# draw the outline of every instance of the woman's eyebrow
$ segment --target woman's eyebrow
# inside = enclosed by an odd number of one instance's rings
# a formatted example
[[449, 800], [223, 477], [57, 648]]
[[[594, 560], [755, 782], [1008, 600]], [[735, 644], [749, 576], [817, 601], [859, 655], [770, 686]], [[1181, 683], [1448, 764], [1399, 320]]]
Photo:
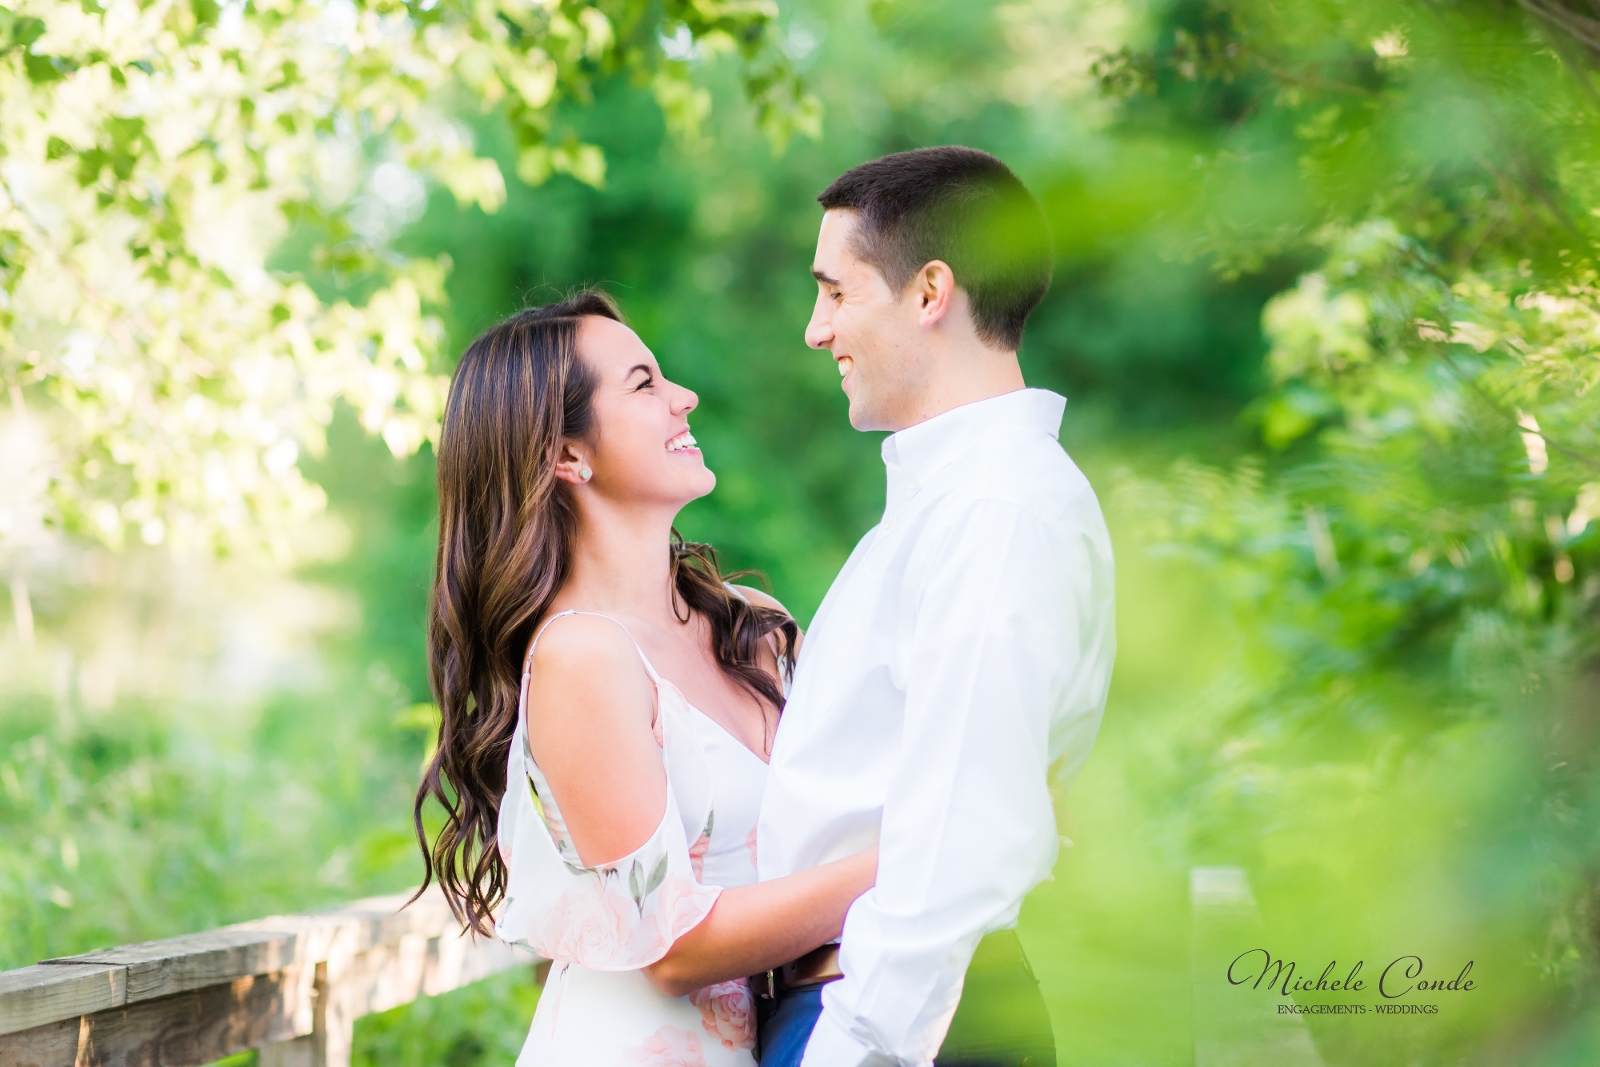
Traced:
[[630, 379], [635, 372], [643, 371], [648, 375], [653, 375], [654, 372], [651, 366], [643, 364], [637, 364], [630, 368], [625, 374], [624, 381]]

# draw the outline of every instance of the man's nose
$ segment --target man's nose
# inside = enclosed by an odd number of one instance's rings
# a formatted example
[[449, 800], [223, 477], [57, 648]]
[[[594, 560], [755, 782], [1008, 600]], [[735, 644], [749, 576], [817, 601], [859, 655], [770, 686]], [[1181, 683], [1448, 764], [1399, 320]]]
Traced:
[[831, 345], [833, 335], [830, 322], [825, 321], [818, 311], [814, 311], [813, 315], [805, 331], [805, 340], [809, 347], [816, 349], [824, 349]]

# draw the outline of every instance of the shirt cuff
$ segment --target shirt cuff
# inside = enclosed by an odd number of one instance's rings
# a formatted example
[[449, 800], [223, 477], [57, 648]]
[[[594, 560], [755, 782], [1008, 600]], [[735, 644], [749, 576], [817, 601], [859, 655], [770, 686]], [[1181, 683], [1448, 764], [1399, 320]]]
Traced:
[[[898, 1067], [894, 1058], [875, 1051], [860, 1043], [825, 1009], [819, 1017], [811, 1035], [801, 1062], [801, 1067]], [[931, 1063], [919, 1067], [931, 1067]]]

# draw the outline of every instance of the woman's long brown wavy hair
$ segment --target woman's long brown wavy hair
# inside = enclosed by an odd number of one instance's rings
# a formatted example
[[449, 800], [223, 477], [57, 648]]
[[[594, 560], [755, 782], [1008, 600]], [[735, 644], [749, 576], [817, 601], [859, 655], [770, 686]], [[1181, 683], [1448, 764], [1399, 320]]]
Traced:
[[[538, 623], [568, 578], [578, 518], [569, 487], [554, 476], [562, 439], [586, 439], [593, 431], [594, 376], [577, 351], [577, 330], [586, 315], [623, 321], [614, 303], [603, 293], [586, 289], [553, 304], [526, 310], [480, 335], [467, 349], [452, 379], [438, 454], [439, 542], [429, 618], [430, 681], [441, 716], [437, 746], [415, 798], [414, 822], [425, 864], [424, 890], [436, 877], [456, 918], [477, 933], [491, 935], [494, 911], [506, 893], [506, 872], [498, 849], [497, 825], [510, 745], [517, 722], [522, 660]], [[661, 551], [670, 554], [675, 597], [709, 624], [715, 661], [742, 686], [775, 709], [784, 703], [780, 686], [758, 663], [761, 643], [770, 633], [788, 655], [798, 635], [794, 622], [780, 611], [749, 604], [727, 590], [711, 546], [684, 542], [675, 533]], [[423, 811], [430, 798], [444, 808], [444, 823], [431, 845], [424, 827]]]

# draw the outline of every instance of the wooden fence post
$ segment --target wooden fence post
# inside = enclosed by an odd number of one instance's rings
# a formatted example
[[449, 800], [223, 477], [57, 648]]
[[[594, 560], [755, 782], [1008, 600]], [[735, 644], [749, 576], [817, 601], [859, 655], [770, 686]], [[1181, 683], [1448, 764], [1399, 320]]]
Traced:
[[[327, 963], [322, 961], [316, 965], [310, 996], [311, 1032], [297, 1038], [262, 1047], [257, 1067], [330, 1067], [329, 1046]], [[347, 1038], [343, 1043], [345, 1054], [342, 1064], [348, 1065], [351, 1040]], [[335, 1056], [340, 1043], [334, 1040]]]

